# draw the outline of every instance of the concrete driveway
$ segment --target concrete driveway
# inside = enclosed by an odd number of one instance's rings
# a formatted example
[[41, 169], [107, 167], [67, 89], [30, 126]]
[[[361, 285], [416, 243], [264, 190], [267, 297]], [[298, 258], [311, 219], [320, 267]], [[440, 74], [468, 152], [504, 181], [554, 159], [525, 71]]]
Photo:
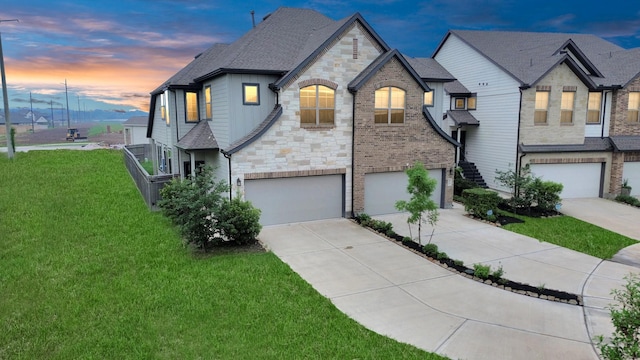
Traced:
[[[563, 199], [561, 212], [567, 215], [584, 221], [640, 241], [640, 208], [635, 207], [600, 198], [584, 198], [580, 199]], [[617, 262], [640, 267], [640, 243], [628, 247], [613, 256], [611, 260]]]
[[[480, 262], [504, 265], [505, 278], [583, 294], [585, 307], [547, 301], [516, 294], [488, 286], [455, 274], [348, 220], [341, 219], [265, 227], [259, 237], [261, 241], [318, 291], [332, 301], [336, 307], [371, 330], [431, 352], [436, 352], [453, 358], [472, 359], [598, 359], [591, 340], [597, 334], [610, 334], [612, 329], [605, 306], [612, 301], [610, 291], [623, 286], [623, 277], [630, 272], [640, 272], [638, 268], [601, 260], [521, 236], [465, 217], [461, 209], [442, 210], [433, 241], [453, 258], [464, 260], [467, 266]], [[393, 222], [397, 233], [406, 233], [406, 215], [400, 214], [381, 217]]]

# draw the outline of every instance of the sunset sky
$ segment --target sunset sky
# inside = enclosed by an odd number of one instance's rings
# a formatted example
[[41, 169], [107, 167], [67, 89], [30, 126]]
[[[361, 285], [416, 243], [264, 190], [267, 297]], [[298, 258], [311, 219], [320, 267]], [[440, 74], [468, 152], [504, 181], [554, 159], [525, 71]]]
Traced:
[[64, 81], [68, 81], [70, 109], [80, 109], [148, 110], [149, 93], [198, 54], [216, 42], [230, 43], [252, 28], [250, 10], [255, 10], [256, 23], [280, 6], [312, 8], [335, 20], [360, 12], [389, 45], [412, 57], [429, 57], [448, 29], [474, 29], [592, 33], [626, 48], [640, 47], [640, 2], [624, 0], [602, 1], [549, 0], [529, 1], [480, 1], [464, 0], [404, 1], [400, 0], [360, 1], [318, 0], [305, 1], [247, 0], [231, 2], [208, 0], [109, 0], [0, 0], [0, 20], [17, 19], [21, 22], [1, 22], [0, 27], [9, 91], [10, 107], [29, 107], [29, 91], [34, 98], [34, 107], [48, 108], [52, 100], [55, 108], [61, 108], [65, 102]]

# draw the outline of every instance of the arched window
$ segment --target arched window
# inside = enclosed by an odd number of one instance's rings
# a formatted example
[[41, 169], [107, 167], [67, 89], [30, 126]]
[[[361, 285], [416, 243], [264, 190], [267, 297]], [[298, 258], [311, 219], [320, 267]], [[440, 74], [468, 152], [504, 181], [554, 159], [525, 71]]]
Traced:
[[335, 103], [335, 91], [328, 87], [321, 85], [311, 85], [300, 89], [300, 114], [301, 124], [318, 125], [334, 125]]
[[383, 124], [404, 123], [405, 105], [405, 91], [399, 88], [393, 87], [383, 87], [375, 91], [375, 123]]

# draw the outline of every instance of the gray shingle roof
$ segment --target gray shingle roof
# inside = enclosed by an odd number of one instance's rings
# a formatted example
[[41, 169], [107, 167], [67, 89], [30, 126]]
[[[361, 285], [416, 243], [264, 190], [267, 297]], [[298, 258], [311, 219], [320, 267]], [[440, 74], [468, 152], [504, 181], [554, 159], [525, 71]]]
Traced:
[[465, 110], [448, 110], [446, 113], [447, 117], [451, 118], [454, 123], [459, 126], [462, 125], [467, 125], [478, 126], [479, 122], [469, 111]]
[[234, 153], [240, 150], [248, 145], [257, 139], [265, 133], [281, 116], [283, 111], [282, 106], [278, 104], [274, 108], [270, 114], [266, 117], [264, 121], [247, 135], [231, 144], [228, 148], [223, 150], [223, 153], [229, 155]]
[[610, 138], [613, 145], [616, 151], [622, 151], [620, 152], [631, 151], [640, 151], [640, 136], [611, 136]]
[[451, 74], [441, 65], [433, 58], [413, 58], [405, 56], [406, 59], [416, 72], [423, 80], [428, 81], [452, 81], [456, 78]]
[[[491, 61], [501, 67], [524, 85], [532, 85], [558, 63], [568, 59], [569, 55], [560, 50], [576, 45], [574, 51], [578, 56], [585, 55], [585, 63], [593, 65], [595, 71], [590, 77], [595, 84], [605, 86], [624, 85], [640, 72], [640, 60], [638, 49], [627, 50], [596, 36], [588, 34], [490, 31], [452, 30], [447, 36], [454, 35], [481, 53]], [[598, 72], [604, 77], [592, 76]]]
[[135, 117], [131, 117], [123, 123], [123, 125], [142, 126], [147, 126], [148, 118], [148, 116], [133, 116]]
[[176, 147], [186, 150], [208, 150], [219, 149], [218, 144], [213, 134], [207, 121], [201, 121], [184, 135], [180, 141], [176, 145]]
[[583, 144], [557, 145], [552, 144], [548, 145], [527, 145], [521, 144], [519, 145], [520, 149], [523, 153], [543, 153], [566, 152], [589, 152], [610, 151], [612, 150], [612, 146], [608, 138], [586, 137]]
[[456, 81], [445, 83], [444, 86], [444, 90], [449, 94], [465, 94], [470, 95], [471, 93], [462, 83], [457, 80], [454, 80]]

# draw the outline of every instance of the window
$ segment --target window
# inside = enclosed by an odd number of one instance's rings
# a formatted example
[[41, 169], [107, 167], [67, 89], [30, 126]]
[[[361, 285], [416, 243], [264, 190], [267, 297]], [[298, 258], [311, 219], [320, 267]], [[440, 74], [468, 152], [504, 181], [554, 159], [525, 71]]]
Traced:
[[197, 92], [185, 92], [185, 107], [186, 115], [185, 122], [197, 122], [199, 121]]
[[243, 86], [243, 105], [260, 105], [259, 90], [259, 84], [252, 84], [245, 83]]
[[561, 101], [561, 113], [560, 124], [571, 124], [573, 121], [573, 115], [575, 92], [567, 91], [563, 91]]
[[211, 87], [206, 85], [205, 90], [205, 109], [206, 107], [205, 113], [206, 119], [212, 119], [212, 110], [211, 91]]
[[402, 123], [404, 122], [405, 102], [405, 91], [395, 87], [384, 87], [375, 91], [375, 117], [374, 122], [383, 124]]
[[465, 98], [455, 98], [454, 103], [454, 109], [457, 110], [464, 110], [465, 108]]
[[638, 123], [640, 120], [639, 116], [640, 112], [640, 92], [629, 92], [628, 109], [627, 120], [630, 122]]
[[475, 97], [469, 97], [467, 100], [467, 110], [476, 110], [476, 102], [477, 98], [474, 96]]
[[589, 92], [588, 99], [588, 110], [586, 124], [600, 124], [600, 113], [602, 98], [602, 92]]
[[426, 106], [432, 106], [434, 105], [434, 101], [433, 96], [434, 95], [433, 90], [424, 93], [424, 99], [423, 104]]
[[301, 124], [309, 124], [314, 125], [327, 124], [334, 125], [335, 91], [332, 89], [322, 85], [311, 85], [300, 89], [300, 114]]
[[159, 95], [161, 100], [161, 118], [165, 121], [167, 126], [171, 125], [170, 124], [170, 119], [168, 109], [168, 95], [166, 92]]
[[535, 104], [534, 124], [547, 124], [547, 116], [549, 100], [549, 91], [536, 91]]

